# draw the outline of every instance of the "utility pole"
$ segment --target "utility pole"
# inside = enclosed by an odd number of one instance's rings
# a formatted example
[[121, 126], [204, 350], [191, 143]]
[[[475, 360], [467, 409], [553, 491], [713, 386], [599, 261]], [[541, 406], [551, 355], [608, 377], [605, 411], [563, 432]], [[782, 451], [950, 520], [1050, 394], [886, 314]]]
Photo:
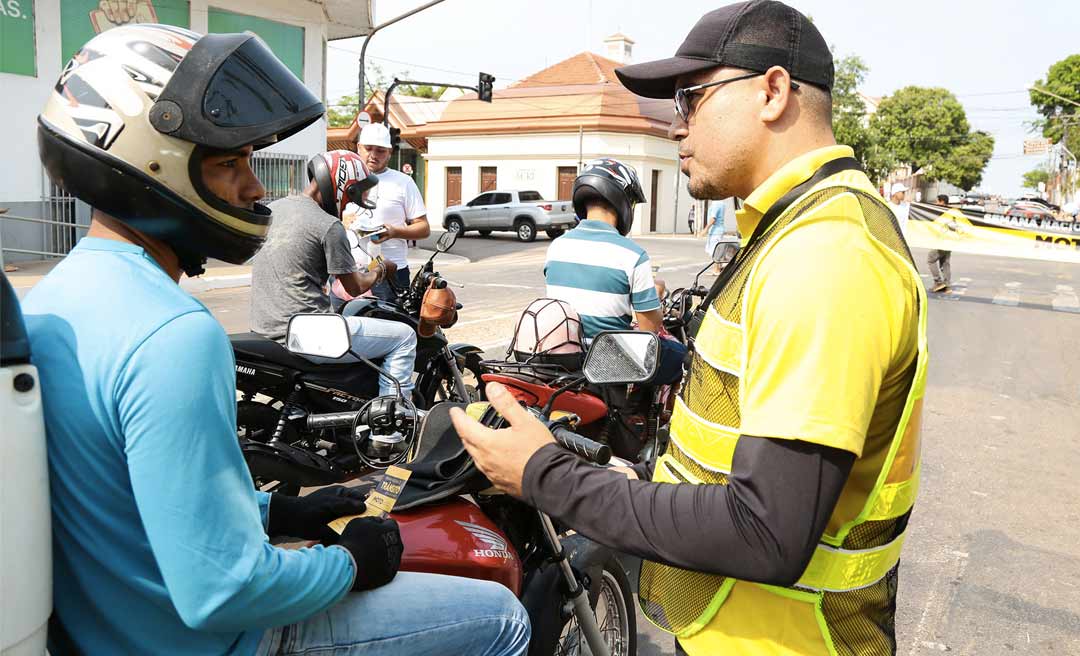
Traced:
[[366, 101], [365, 82], [365, 63], [366, 51], [371, 38], [379, 31], [402, 20], [443, 2], [445, 0], [432, 0], [427, 3], [376, 26], [366, 35], [361, 51], [359, 60], [358, 89], [358, 113], [362, 111]]
[[579, 153], [578, 172], [580, 173], [583, 168], [583, 126], [579, 126]]

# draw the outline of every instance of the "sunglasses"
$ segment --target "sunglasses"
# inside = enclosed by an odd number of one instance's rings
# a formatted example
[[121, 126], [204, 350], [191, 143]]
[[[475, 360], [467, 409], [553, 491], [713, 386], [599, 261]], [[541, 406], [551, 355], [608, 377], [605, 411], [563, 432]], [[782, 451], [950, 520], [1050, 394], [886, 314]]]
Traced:
[[[733, 82], [744, 80], [763, 75], [765, 74], [755, 72], [743, 75], [693, 86], [676, 89], [674, 100], [674, 107], [676, 115], [684, 122], [688, 122], [692, 110], [691, 103], [691, 96], [711, 87], [718, 87]], [[798, 83], [791, 81], [790, 85], [792, 90], [798, 90], [800, 87]]]

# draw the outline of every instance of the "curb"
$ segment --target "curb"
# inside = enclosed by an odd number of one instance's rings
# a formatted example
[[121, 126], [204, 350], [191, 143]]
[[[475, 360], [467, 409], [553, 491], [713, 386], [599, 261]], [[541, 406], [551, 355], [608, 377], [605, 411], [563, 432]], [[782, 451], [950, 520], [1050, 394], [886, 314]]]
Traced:
[[[182, 278], [180, 284], [181, 288], [191, 294], [197, 294], [215, 290], [250, 287], [252, 274], [248, 272], [223, 275], [200, 276], [195, 278]], [[438, 255], [436, 263], [441, 267], [453, 267], [472, 263], [469, 259], [463, 256], [446, 253]], [[410, 267], [417, 267], [423, 265], [434, 251], [422, 249], [414, 249], [409, 260]], [[44, 275], [34, 277], [32, 284], [26, 285], [18, 285], [13, 283], [17, 298], [22, 300]]]

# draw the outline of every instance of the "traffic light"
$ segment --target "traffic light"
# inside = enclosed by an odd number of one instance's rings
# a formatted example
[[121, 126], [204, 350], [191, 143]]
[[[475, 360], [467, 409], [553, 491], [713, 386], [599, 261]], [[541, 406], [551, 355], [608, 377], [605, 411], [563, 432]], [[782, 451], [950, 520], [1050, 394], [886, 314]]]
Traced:
[[493, 84], [495, 80], [495, 76], [481, 72], [479, 73], [478, 94], [478, 99], [482, 101], [490, 103], [492, 100]]
[[401, 132], [400, 128], [390, 127], [389, 129], [391, 140], [391, 148], [397, 150], [399, 147], [401, 139]]

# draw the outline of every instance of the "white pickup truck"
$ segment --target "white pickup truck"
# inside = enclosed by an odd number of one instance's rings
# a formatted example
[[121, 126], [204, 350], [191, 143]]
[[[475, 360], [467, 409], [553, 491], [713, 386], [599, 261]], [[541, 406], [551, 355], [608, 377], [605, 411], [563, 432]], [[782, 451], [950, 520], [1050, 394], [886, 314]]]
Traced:
[[462, 234], [472, 230], [478, 231], [481, 236], [487, 236], [496, 231], [512, 231], [521, 242], [530, 242], [534, 240], [538, 231], [543, 230], [552, 240], [577, 224], [571, 201], [546, 201], [535, 191], [496, 190], [482, 193], [467, 203], [448, 207], [444, 215], [443, 226], [447, 231]]

